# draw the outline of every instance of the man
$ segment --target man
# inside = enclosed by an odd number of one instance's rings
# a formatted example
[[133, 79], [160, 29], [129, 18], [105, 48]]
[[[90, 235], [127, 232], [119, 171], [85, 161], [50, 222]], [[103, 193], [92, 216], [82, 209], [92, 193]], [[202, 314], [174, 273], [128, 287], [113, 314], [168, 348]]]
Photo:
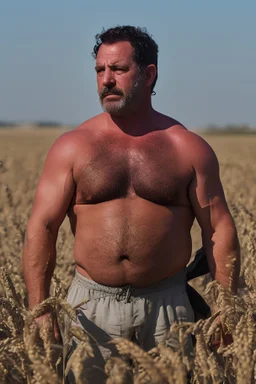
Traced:
[[[113, 346], [107, 341], [116, 337], [127, 337], [147, 350], [166, 340], [170, 324], [174, 321], [194, 321], [194, 315], [185, 289], [186, 268], [191, 256], [191, 242], [190, 231], [195, 218], [201, 227], [203, 244], [212, 277], [225, 287], [236, 291], [239, 272], [239, 247], [235, 225], [228, 209], [219, 176], [219, 166], [214, 152], [202, 138], [190, 132], [175, 120], [152, 109], [151, 98], [157, 78], [157, 59], [158, 47], [152, 38], [143, 30], [129, 26], [110, 28], [98, 36], [94, 50], [99, 98], [105, 112], [85, 122], [75, 130], [60, 136], [50, 149], [37, 190], [33, 210], [28, 225], [23, 261], [24, 274], [31, 308], [48, 297], [51, 277], [55, 267], [56, 253], [55, 245], [59, 228], [67, 213], [74, 236], [74, 259], [76, 263], [76, 273], [68, 295], [68, 301], [75, 306], [87, 299], [77, 310], [77, 324], [86, 329], [97, 341], [99, 347], [98, 364], [103, 357], [107, 359]], [[227, 267], [233, 260], [233, 268]]]

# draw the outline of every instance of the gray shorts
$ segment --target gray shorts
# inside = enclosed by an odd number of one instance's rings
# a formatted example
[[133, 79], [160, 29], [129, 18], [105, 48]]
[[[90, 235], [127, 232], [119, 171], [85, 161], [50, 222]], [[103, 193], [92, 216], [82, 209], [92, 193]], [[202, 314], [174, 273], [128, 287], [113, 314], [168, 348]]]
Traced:
[[[186, 291], [186, 268], [182, 271], [158, 283], [145, 288], [133, 288], [129, 286], [117, 287], [111, 287], [99, 284], [86, 278], [76, 271], [68, 293], [67, 301], [74, 307], [78, 306], [76, 311], [77, 315], [76, 324], [86, 330], [97, 342], [97, 348], [104, 359], [108, 358], [114, 351], [114, 347], [112, 343], [108, 343], [112, 338], [121, 337], [131, 340], [147, 351], [159, 344], [165, 342], [169, 335], [170, 325], [174, 322], [186, 321], [190, 322], [194, 322], [194, 313], [188, 298]], [[171, 347], [175, 348], [175, 339]], [[88, 302], [78, 305], [86, 300]], [[168, 338], [168, 346], [170, 341]]]

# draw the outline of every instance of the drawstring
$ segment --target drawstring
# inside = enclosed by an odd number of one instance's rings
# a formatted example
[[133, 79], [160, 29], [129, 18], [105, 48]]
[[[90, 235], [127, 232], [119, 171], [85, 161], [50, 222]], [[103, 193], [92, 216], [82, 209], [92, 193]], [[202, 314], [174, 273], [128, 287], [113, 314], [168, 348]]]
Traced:
[[122, 301], [123, 299], [125, 303], [129, 303], [132, 294], [132, 290], [130, 285], [128, 285], [123, 287], [119, 290], [121, 291], [116, 294], [116, 300], [118, 301]]
[[131, 286], [128, 286], [128, 290], [127, 288], [125, 299], [125, 303], [129, 303], [130, 302], [131, 294]]

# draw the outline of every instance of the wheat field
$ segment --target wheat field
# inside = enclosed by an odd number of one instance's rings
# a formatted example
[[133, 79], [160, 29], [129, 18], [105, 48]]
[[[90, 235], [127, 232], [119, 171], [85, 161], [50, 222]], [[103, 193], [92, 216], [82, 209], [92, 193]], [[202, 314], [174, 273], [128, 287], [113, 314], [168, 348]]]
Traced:
[[[179, 340], [179, 349], [175, 353], [166, 345], [161, 345], [147, 353], [127, 340], [119, 339], [114, 341], [121, 357], [114, 357], [108, 360], [105, 366], [107, 384], [138, 383], [187, 383], [188, 374], [192, 383], [230, 383], [247, 384], [256, 382], [256, 179], [256, 135], [223, 135], [215, 136], [204, 136], [216, 152], [220, 162], [221, 176], [229, 206], [237, 226], [242, 252], [242, 262], [238, 296], [233, 298], [215, 282], [211, 282], [209, 277], [194, 280], [192, 284], [205, 298], [209, 304], [217, 306], [221, 319], [233, 336], [233, 342], [228, 346], [221, 345], [217, 350], [211, 348], [210, 341], [212, 335], [218, 331], [215, 319], [216, 315], [193, 324], [189, 323], [172, 324], [171, 333], [177, 335]], [[76, 311], [65, 302], [66, 291], [71, 281], [74, 268], [72, 257], [73, 240], [67, 221], [60, 228], [57, 246], [57, 263], [52, 283], [52, 296], [32, 311], [27, 310], [26, 292], [21, 271], [21, 257], [27, 221], [31, 211], [34, 193], [48, 149], [55, 138], [61, 134], [61, 130], [22, 130], [13, 129], [0, 131], [0, 263], [1, 267], [0, 284], [0, 383], [64, 383], [64, 370], [63, 357], [66, 352], [66, 346], [53, 344], [50, 325], [46, 323], [39, 333], [34, 318], [49, 310], [57, 316], [59, 322], [62, 326], [64, 316], [74, 317]], [[83, 361], [93, 354], [87, 334], [71, 327], [68, 331], [82, 341], [70, 359], [68, 368], [72, 368], [77, 383], [87, 383], [83, 370]], [[194, 335], [196, 341], [194, 355], [186, 355], [184, 344], [190, 334]], [[196, 223], [192, 229], [193, 253], [201, 246], [200, 232]]]

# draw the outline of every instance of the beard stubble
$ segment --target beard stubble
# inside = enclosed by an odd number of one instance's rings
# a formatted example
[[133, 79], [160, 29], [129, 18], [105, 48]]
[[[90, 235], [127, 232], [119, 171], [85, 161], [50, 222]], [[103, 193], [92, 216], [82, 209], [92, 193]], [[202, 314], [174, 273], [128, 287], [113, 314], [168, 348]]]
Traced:
[[[132, 88], [125, 94], [121, 88], [117, 88], [113, 87], [114, 88], [105, 87], [98, 93], [101, 105], [104, 111], [110, 114], [115, 115], [121, 115], [132, 110], [139, 105], [140, 96], [144, 78], [141, 74], [139, 74]], [[110, 101], [104, 100], [106, 95], [111, 95], [116, 95], [121, 96], [121, 99], [117, 101]]]

